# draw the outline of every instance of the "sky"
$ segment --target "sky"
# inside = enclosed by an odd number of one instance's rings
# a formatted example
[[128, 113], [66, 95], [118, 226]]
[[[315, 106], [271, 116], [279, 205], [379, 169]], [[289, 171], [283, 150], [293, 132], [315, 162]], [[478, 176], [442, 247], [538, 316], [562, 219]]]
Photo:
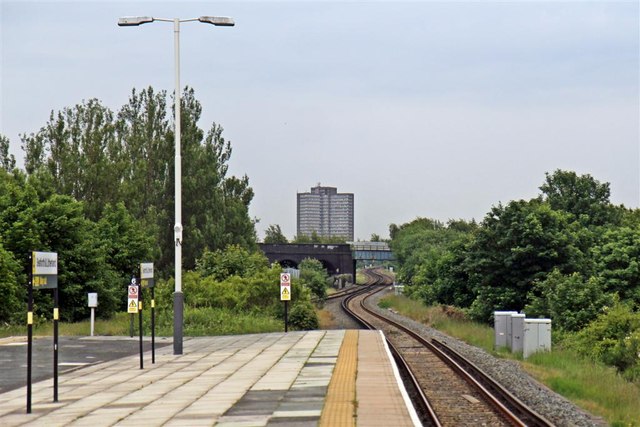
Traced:
[[151, 87], [171, 93], [175, 85], [172, 23], [156, 22], [136, 27], [117, 27], [118, 17], [127, 16], [188, 19], [204, 15], [233, 17], [236, 27], [215, 27], [194, 21], [180, 25], [181, 86], [191, 86], [203, 108], [200, 127], [207, 131], [214, 122], [220, 124], [233, 149], [229, 173], [238, 176], [247, 175], [255, 192], [249, 215], [260, 220], [256, 227], [260, 237], [270, 224], [278, 224], [289, 239], [296, 234], [296, 192], [306, 192], [319, 183], [355, 195], [355, 239], [366, 240], [374, 233], [387, 238], [390, 223], [402, 224], [418, 218], [482, 220], [494, 204], [536, 197], [548, 171], [571, 170], [611, 184], [611, 202], [636, 209], [640, 203], [640, 13], [638, 1], [374, 1], [236, 1], [232, 2], [142, 1], [0, 1], [0, 133], [11, 139], [11, 151], [22, 164], [21, 134], [35, 133], [47, 123], [50, 113], [95, 97], [116, 112], [126, 103], [133, 88]]

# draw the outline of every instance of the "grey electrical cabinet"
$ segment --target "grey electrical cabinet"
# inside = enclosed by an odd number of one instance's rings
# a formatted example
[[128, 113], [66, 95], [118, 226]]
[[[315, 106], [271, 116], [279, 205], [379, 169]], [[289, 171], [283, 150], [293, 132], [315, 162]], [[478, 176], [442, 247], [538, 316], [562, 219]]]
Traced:
[[[494, 311], [494, 318], [495, 348], [506, 347], [510, 347], [510, 343], [507, 342], [507, 335], [511, 328], [511, 315], [518, 313], [515, 311]], [[508, 322], [509, 326], [506, 326]]]
[[512, 352], [522, 352], [523, 348], [524, 328], [525, 314], [511, 314], [511, 343], [510, 347]]
[[524, 319], [523, 356], [525, 358], [529, 357], [530, 355], [539, 351], [551, 351], [551, 319]]

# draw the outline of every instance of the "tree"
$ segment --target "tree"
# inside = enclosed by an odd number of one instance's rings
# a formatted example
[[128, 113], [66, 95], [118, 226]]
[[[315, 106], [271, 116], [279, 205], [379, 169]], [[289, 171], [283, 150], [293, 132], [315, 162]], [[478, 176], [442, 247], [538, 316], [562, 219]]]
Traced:
[[11, 154], [9, 154], [10, 140], [5, 136], [0, 134], [0, 169], [7, 171], [12, 171], [15, 167], [16, 162], [15, 161], [15, 157]]
[[574, 217], [586, 225], [602, 225], [614, 221], [615, 210], [613, 210], [609, 200], [610, 194], [610, 183], [601, 183], [588, 174], [579, 176], [573, 171], [556, 170], [553, 174], [546, 173], [545, 183], [540, 188], [543, 194], [542, 199], [547, 201], [552, 209], [571, 213]]
[[113, 160], [118, 157], [119, 148], [115, 136], [113, 113], [96, 98], [70, 108], [66, 108], [56, 114], [52, 111], [48, 122], [37, 134], [23, 135], [22, 139], [26, 152], [26, 165], [28, 173], [33, 173], [44, 167], [53, 178], [56, 193], [68, 195], [84, 203], [87, 215], [94, 220], [98, 218], [104, 204], [119, 200], [119, 185], [113, 185], [121, 181]]
[[197, 271], [201, 273], [203, 277], [212, 277], [218, 281], [222, 281], [232, 276], [247, 277], [254, 275], [261, 270], [268, 268], [268, 261], [262, 252], [258, 251], [254, 252], [250, 252], [246, 249], [238, 245], [229, 245], [223, 250], [217, 250], [213, 252], [206, 250], [197, 262]]
[[2, 240], [0, 236], [0, 295], [2, 295], [2, 304], [0, 304], [0, 322], [5, 323], [18, 321], [18, 314], [22, 313], [26, 308], [24, 303], [25, 297], [25, 287], [19, 285], [20, 271], [20, 266], [11, 253], [5, 250], [1, 242]]
[[282, 232], [280, 225], [272, 224], [265, 230], [265, 234], [264, 243], [267, 244], [285, 244], [289, 242]]
[[576, 271], [580, 252], [576, 246], [575, 235], [569, 231], [569, 218], [567, 213], [551, 209], [550, 205], [534, 198], [530, 201], [512, 201], [507, 206], [498, 205], [486, 216], [469, 247], [468, 255], [465, 261], [465, 268], [475, 295], [471, 310], [472, 317], [487, 322], [494, 310], [522, 310], [526, 304], [528, 295], [535, 281], [544, 279], [549, 272], [556, 268], [565, 275]]
[[526, 306], [525, 311], [530, 317], [551, 317], [554, 321], [554, 325], [561, 329], [568, 331], [577, 331], [583, 328], [593, 320], [605, 307], [610, 306], [614, 303], [614, 295], [606, 293], [600, 279], [593, 277], [586, 280], [578, 273], [564, 275], [555, 268], [545, 279], [534, 284], [534, 288], [536, 292], [532, 292], [530, 303]]
[[[54, 193], [68, 195], [83, 203], [85, 215], [94, 222], [99, 220], [104, 206], [123, 202], [127, 211], [138, 221], [138, 226], [154, 236], [156, 245], [160, 248], [155, 266], [161, 275], [169, 273], [174, 257], [174, 137], [167, 113], [167, 95], [165, 91], [157, 92], [150, 87], [139, 92], [134, 89], [128, 101], [116, 115], [95, 99], [52, 113], [47, 124], [35, 134], [22, 136], [28, 175], [49, 184], [52, 190], [47, 194], [44, 186], [39, 187], [38, 196], [44, 199]], [[207, 247], [212, 250], [225, 248], [228, 244], [238, 244], [250, 249], [256, 246], [255, 222], [249, 217], [249, 206], [254, 195], [247, 176], [240, 178], [227, 175], [232, 145], [222, 137], [223, 128], [214, 122], [206, 134], [198, 126], [202, 108], [192, 89], [186, 87], [181, 99], [182, 147], [182, 222], [184, 233], [183, 264], [186, 269], [195, 268], [195, 261]]]
[[328, 276], [327, 272], [320, 261], [312, 258], [306, 258], [299, 263], [300, 274], [300, 281], [309, 288], [312, 294], [318, 302], [322, 302], [326, 297], [326, 285]]

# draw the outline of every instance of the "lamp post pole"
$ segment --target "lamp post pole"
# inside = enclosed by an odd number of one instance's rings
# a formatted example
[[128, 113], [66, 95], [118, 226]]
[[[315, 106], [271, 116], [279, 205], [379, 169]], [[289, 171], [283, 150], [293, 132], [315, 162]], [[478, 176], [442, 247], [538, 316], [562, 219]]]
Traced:
[[182, 290], [182, 225], [181, 168], [181, 100], [180, 77], [180, 61], [179, 42], [180, 20], [176, 18], [173, 20], [174, 24], [174, 57], [175, 77], [174, 124], [175, 122], [174, 137], [175, 153], [174, 162], [175, 188], [174, 192], [175, 196], [175, 217], [174, 232], [175, 254], [175, 269], [174, 310], [173, 345], [174, 354], [179, 355], [183, 353], [183, 319], [184, 297]]
[[145, 23], [151, 23], [155, 21], [173, 22], [174, 28], [174, 68], [175, 72], [174, 127], [175, 156], [174, 160], [175, 190], [175, 217], [174, 232], [175, 254], [175, 268], [174, 311], [173, 346], [173, 354], [178, 355], [183, 354], [183, 326], [184, 296], [182, 290], [182, 254], [183, 236], [182, 217], [181, 176], [181, 101], [180, 78], [180, 61], [179, 42], [180, 22], [186, 22], [197, 21], [218, 26], [235, 26], [233, 18], [209, 16], [200, 16], [202, 17], [181, 20], [177, 18], [172, 19], [148, 17], [123, 17], [118, 20], [118, 26], [138, 26]]

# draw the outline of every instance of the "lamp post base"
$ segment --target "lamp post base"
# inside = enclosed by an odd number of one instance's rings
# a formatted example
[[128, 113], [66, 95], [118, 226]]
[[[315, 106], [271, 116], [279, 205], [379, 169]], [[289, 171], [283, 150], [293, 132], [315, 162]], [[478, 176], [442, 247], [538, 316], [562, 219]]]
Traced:
[[174, 292], [174, 317], [173, 340], [173, 355], [179, 355], [183, 354], [183, 316], [184, 300], [184, 296], [182, 292]]

